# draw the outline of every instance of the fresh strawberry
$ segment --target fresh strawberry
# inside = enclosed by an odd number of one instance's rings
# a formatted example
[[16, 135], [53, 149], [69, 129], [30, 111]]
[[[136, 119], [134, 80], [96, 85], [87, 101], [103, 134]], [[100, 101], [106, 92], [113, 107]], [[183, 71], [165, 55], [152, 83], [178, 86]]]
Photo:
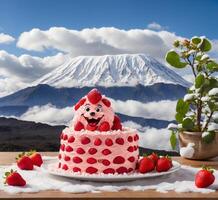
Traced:
[[172, 166], [172, 162], [171, 158], [170, 158], [167, 156], [159, 158], [157, 162], [156, 167], [157, 172], [164, 172], [169, 170], [173, 165]]
[[104, 121], [105, 122], [102, 122], [98, 128], [99, 131], [101, 132], [105, 131], [109, 131], [110, 130], [110, 126], [109, 123]]
[[102, 95], [101, 94], [97, 89], [94, 89], [90, 91], [87, 95], [88, 99], [92, 104], [96, 104], [102, 99]]
[[41, 155], [42, 154], [40, 154], [34, 150], [31, 151], [27, 153], [27, 154], [32, 161], [33, 163], [33, 165], [35, 165], [39, 167], [42, 165], [43, 161]]
[[21, 155], [20, 153], [16, 159], [17, 165], [20, 169], [25, 170], [33, 170], [33, 162], [29, 157], [24, 154], [26, 153], [22, 153]]
[[5, 172], [5, 184], [7, 184], [13, 186], [25, 186], [26, 184], [26, 182], [22, 177], [17, 171], [13, 171], [11, 168], [10, 172]]
[[212, 185], [215, 179], [215, 176], [213, 174], [213, 170], [209, 167], [203, 167], [202, 170], [198, 171], [195, 177], [195, 185], [199, 188], [205, 188], [211, 185], [211, 183]]
[[148, 156], [149, 159], [150, 157], [151, 161], [152, 159], [155, 165], [156, 165], [159, 158], [158, 154], [157, 154], [153, 152], [153, 153]]
[[143, 157], [139, 162], [139, 166], [138, 169], [140, 173], [146, 173], [151, 171], [155, 169], [155, 167], [154, 163], [151, 159], [147, 157]]

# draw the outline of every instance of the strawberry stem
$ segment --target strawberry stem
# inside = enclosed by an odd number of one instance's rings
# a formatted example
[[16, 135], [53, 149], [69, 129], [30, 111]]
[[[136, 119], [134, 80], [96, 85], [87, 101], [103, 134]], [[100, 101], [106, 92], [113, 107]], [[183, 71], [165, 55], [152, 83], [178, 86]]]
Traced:
[[204, 165], [203, 164], [202, 169], [208, 171], [212, 173], [214, 173], [214, 169], [213, 168], [209, 166]]

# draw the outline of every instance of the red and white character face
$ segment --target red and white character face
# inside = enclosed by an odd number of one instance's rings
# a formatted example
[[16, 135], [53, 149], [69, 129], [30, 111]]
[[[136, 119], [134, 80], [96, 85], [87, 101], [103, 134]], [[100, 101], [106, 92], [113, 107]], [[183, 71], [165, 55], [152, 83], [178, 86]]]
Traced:
[[101, 93], [96, 89], [92, 89], [87, 95], [87, 96], [80, 100], [75, 106], [75, 110], [76, 110], [73, 122], [75, 130], [81, 130], [83, 129], [93, 131], [97, 130], [102, 131], [106, 131], [111, 130], [112, 126], [113, 126], [114, 116], [115, 116], [111, 106], [110, 101], [105, 98], [106, 97], [102, 97]]

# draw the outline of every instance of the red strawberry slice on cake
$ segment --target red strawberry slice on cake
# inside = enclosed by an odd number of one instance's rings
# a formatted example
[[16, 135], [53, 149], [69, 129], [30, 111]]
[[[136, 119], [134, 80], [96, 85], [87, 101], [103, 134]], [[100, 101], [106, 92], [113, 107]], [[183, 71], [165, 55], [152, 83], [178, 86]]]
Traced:
[[102, 98], [102, 96], [100, 92], [96, 89], [94, 89], [90, 91], [87, 96], [89, 101], [93, 104], [97, 104]]

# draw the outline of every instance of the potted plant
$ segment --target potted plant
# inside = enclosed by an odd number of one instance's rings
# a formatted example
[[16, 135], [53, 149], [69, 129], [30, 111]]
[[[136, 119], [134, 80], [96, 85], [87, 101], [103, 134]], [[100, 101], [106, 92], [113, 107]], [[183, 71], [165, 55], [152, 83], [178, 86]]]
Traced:
[[207, 53], [211, 50], [212, 46], [210, 41], [204, 37], [194, 37], [190, 39], [178, 40], [174, 41], [174, 50], [170, 50], [166, 55], [166, 61], [172, 66], [179, 69], [190, 68], [193, 74], [194, 80], [183, 99], [178, 99], [175, 118], [179, 125], [173, 124], [169, 124], [168, 128], [172, 131], [170, 141], [173, 148], [175, 149], [177, 142], [177, 135], [179, 139], [180, 151], [180, 156], [190, 159], [197, 159], [195, 160], [207, 159], [218, 156], [218, 79], [215, 74], [218, 72], [218, 65], [215, 60], [211, 59]]

